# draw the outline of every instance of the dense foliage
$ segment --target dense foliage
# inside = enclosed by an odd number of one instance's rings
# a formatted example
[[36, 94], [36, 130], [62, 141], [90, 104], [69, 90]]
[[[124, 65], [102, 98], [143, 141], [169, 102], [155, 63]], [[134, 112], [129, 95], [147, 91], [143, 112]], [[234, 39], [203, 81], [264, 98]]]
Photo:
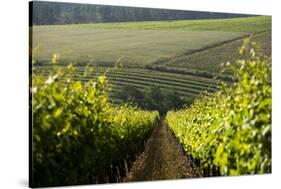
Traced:
[[[32, 161], [33, 165], [32, 186], [45, 186], [64, 185], [109, 182], [118, 182], [124, 175], [124, 169], [127, 167], [125, 161], [134, 158], [136, 153], [143, 147], [143, 142], [150, 134], [152, 130], [157, 123], [159, 118], [158, 112], [151, 112], [139, 110], [133, 107], [125, 106], [115, 107], [108, 102], [107, 87], [107, 81], [105, 75], [84, 83], [72, 80], [69, 75], [73, 67], [69, 66], [67, 72], [57, 66], [46, 76], [35, 73], [32, 74], [32, 86], [30, 90], [32, 97], [32, 126], [33, 154]], [[57, 63], [54, 57], [53, 63]]]
[[126, 86], [121, 90], [117, 92], [115, 97], [118, 99], [122, 100], [123, 102], [132, 104], [142, 109], [149, 110], [157, 110], [161, 115], [166, 114], [167, 111], [173, 109], [178, 109], [183, 107], [184, 105], [191, 104], [193, 98], [187, 98], [182, 97], [175, 91], [166, 91], [162, 90], [159, 86], [153, 85], [147, 87], [143, 90], [140, 90], [133, 86]]
[[89, 23], [112, 22], [141, 21], [150, 20], [163, 20], [196, 19], [224, 18], [227, 18], [248, 16], [249, 15], [238, 14], [222, 13], [200, 12], [190, 11], [174, 10], [160, 9], [144, 8], [128, 7], [114, 6], [102, 5], [80, 4], [71, 3], [53, 2], [44, 2], [36, 1], [32, 2], [31, 6], [33, 6], [33, 18], [32, 23], [35, 25], [65, 24], [82, 23]]
[[256, 52], [253, 44], [246, 40], [240, 51], [241, 59], [235, 64], [231, 64], [234, 72], [237, 80], [232, 86], [225, 86], [223, 90], [212, 95], [206, 95], [196, 100], [194, 104], [190, 107], [176, 112], [168, 112], [167, 117], [168, 124], [183, 145], [185, 150], [197, 163], [205, 175], [207, 170], [207, 175], [233, 175], [263, 173], [271, 173], [271, 108], [272, 104], [271, 95], [272, 91], [271, 84], [271, 59]]

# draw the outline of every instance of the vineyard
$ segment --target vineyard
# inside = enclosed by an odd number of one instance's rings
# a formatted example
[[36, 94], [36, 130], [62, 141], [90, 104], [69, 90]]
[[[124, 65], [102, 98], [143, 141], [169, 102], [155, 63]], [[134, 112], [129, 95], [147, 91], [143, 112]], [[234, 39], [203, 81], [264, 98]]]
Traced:
[[[35, 181], [34, 186], [49, 186], [79, 184], [99, 183], [106, 182], [119, 182], [124, 175], [125, 166], [134, 159], [135, 155], [143, 148], [143, 142], [151, 133], [153, 129], [157, 124], [159, 119], [158, 113], [139, 110], [133, 107], [126, 106], [114, 107], [108, 101], [106, 77], [101, 75], [96, 79], [90, 80], [84, 83], [72, 80], [64, 70], [54, 66], [54, 70], [47, 76], [38, 75], [33, 72], [32, 79], [32, 90], [33, 136], [33, 172]], [[78, 174], [83, 172], [83, 176]], [[68, 69], [73, 70], [70, 66]]]
[[245, 54], [246, 58], [237, 60], [238, 68], [232, 68], [238, 81], [231, 87], [225, 87], [223, 91], [220, 91], [211, 96], [203, 96], [197, 99], [190, 108], [185, 109], [175, 112], [171, 111], [167, 113], [167, 122], [182, 144], [187, 154], [191, 156], [200, 168], [203, 175], [207, 176], [214, 175], [236, 175], [262, 173], [271, 173], [271, 104], [271, 62], [270, 58], [258, 55], [252, 46], [244, 45], [240, 52], [243, 56]]
[[30, 77], [30, 111], [32, 111], [32, 187], [104, 183], [201, 177], [210, 176], [271, 173], [271, 105], [271, 16], [255, 16], [253, 17], [222, 19], [111, 23], [38, 26], [31, 26], [33, 51], [30, 58], [32, 62], [32, 73]]
[[[143, 151], [145, 142], [149, 137], [154, 129], [156, 133], [151, 136], [157, 136], [158, 132], [162, 132], [173, 141], [169, 129], [163, 127], [155, 128], [159, 123], [159, 115], [157, 111], [151, 112], [138, 109], [127, 105], [117, 106], [110, 103], [108, 94], [110, 89], [106, 76], [101, 74], [101, 71], [87, 73], [86, 69], [80, 71], [71, 65], [67, 67], [58, 66], [54, 57], [54, 65], [46, 72], [35, 70], [32, 76], [32, 86], [33, 136], [34, 178], [36, 186], [46, 186], [111, 182], [122, 182], [137, 154]], [[185, 174], [182, 169], [174, 169], [172, 174], [163, 171], [157, 167], [151, 177], [145, 176], [151, 169], [144, 166], [144, 170], [133, 169], [137, 173], [130, 173], [126, 180], [178, 178], [174, 175], [186, 174], [190, 177], [207, 176], [271, 173], [271, 71], [270, 58], [256, 52], [253, 44], [249, 45], [245, 44], [240, 51], [242, 59], [238, 60], [234, 66], [230, 66], [237, 81], [229, 86], [225, 84], [215, 93], [200, 95], [190, 107], [177, 111], [168, 111], [166, 118], [166, 122], [182, 145], [186, 154], [195, 164], [189, 163], [189, 166], [200, 172], [190, 170]], [[149, 146], [156, 149], [146, 152], [149, 154], [154, 153], [158, 154], [157, 149], [163, 144], [155, 142]], [[80, 78], [76, 78], [77, 71], [87, 75], [95, 74], [82, 82]], [[146, 161], [154, 161], [153, 156], [149, 155]], [[164, 158], [162, 165], [169, 166]], [[83, 176], [76, 174], [83, 171]], [[167, 176], [159, 175], [159, 171]], [[162, 136], [163, 143], [166, 136]], [[174, 141], [175, 148], [179, 148]], [[173, 153], [179, 154], [182, 152], [178, 151]]]
[[[101, 67], [97, 68], [93, 67], [94, 72], [89, 73], [85, 76], [83, 67], [77, 67], [75, 71], [68, 75], [74, 80], [85, 82], [98, 77], [102, 73], [106, 72], [106, 76], [109, 81], [109, 85], [111, 86], [110, 95], [112, 101], [116, 102], [120, 99], [115, 98], [116, 93], [122, 91], [125, 86], [131, 86], [136, 88], [140, 90], [144, 90], [148, 86], [157, 84], [159, 86], [165, 91], [175, 91], [183, 97], [190, 98], [194, 98], [204, 91], [215, 92], [218, 88], [217, 81], [207, 78], [189, 75], [182, 75], [178, 74], [168, 73], [157, 71], [151, 71], [144, 69], [122, 68], [106, 69]], [[35, 72], [46, 75], [52, 70], [52, 66], [35, 66], [34, 68]], [[66, 66], [61, 66], [62, 70]]]

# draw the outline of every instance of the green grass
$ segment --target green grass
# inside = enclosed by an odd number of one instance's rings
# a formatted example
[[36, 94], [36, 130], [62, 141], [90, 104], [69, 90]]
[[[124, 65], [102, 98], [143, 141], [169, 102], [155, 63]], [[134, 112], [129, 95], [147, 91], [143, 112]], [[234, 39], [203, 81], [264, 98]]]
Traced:
[[94, 64], [101, 65], [112, 65], [118, 62], [126, 66], [137, 67], [146, 65], [164, 59], [180, 55], [198, 49], [204, 48], [213, 44], [238, 38], [245, 35], [245, 33], [237, 32], [207, 31], [188, 31], [142, 30], [115, 30], [88, 28], [65, 26], [41, 26], [33, 28], [33, 47], [38, 47], [37, 59], [42, 60], [50, 59], [55, 52], [60, 55], [62, 60], [83, 63], [93, 62]]
[[32, 36], [33, 48], [39, 48], [35, 56], [39, 60], [47, 60], [51, 58], [54, 53], [59, 54], [62, 60], [69, 62], [86, 63], [91, 62], [96, 65], [111, 66], [117, 62], [129, 67], [142, 67], [149, 64], [195, 51], [236, 39], [240, 38], [248, 34], [271, 30], [271, 17], [265, 16], [254, 17], [227, 19], [193, 20], [173, 21], [137, 22], [115, 23], [89, 24], [63, 25], [41, 26], [34, 26], [32, 29]]
[[200, 31], [204, 30], [213, 31], [223, 31], [240, 32], [255, 33], [265, 31], [271, 27], [271, 16], [257, 16], [255, 17], [238, 18], [222, 19], [217, 19], [195, 20], [189, 20], [167, 21], [153, 21], [135, 22], [113, 23], [86, 24], [71, 25], [75, 27], [80, 27], [102, 29], [122, 29], [145, 30], [185, 30]]

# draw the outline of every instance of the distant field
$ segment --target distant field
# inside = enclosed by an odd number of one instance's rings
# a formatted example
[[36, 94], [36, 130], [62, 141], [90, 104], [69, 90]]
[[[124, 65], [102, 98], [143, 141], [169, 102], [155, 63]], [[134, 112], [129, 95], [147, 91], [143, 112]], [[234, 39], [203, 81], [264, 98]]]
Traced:
[[33, 46], [39, 48], [39, 53], [36, 58], [39, 59], [46, 59], [51, 58], [54, 53], [60, 54], [62, 59], [64, 60], [80, 62], [87, 62], [91, 61], [99, 65], [111, 65], [118, 61], [124, 65], [133, 67], [150, 64], [161, 59], [163, 59], [179, 55], [194, 50], [203, 48], [210, 45], [228, 40], [232, 40], [247, 35], [244, 33], [238, 32], [204, 31], [177, 31], [143, 30], [122, 30], [106, 29], [84, 28], [80, 28], [68, 26], [41, 26], [33, 28]]
[[255, 33], [265, 31], [269, 28], [271, 28], [271, 16], [259, 16], [255, 17], [238, 18], [222, 19], [218, 19], [196, 20], [191, 20], [169, 21], [155, 21], [135, 22], [113, 23], [88, 24], [71, 25], [75, 27], [80, 27], [102, 29], [121, 29], [154, 30], [183, 30], [200, 31], [204, 30], [205, 31], [223, 31], [240, 32]]
[[[221, 69], [221, 63], [225, 63], [225, 62], [234, 60], [239, 57], [238, 51], [242, 44], [243, 40], [239, 40], [231, 42], [212, 48], [206, 49], [206, 50], [190, 54], [191, 55], [184, 55], [166, 60], [164, 65], [170, 67], [175, 67], [184, 69], [203, 70], [207, 70], [211, 72], [219, 72]], [[257, 43], [257, 50], [261, 51], [267, 55], [271, 55], [271, 32], [262, 32], [264, 33], [256, 34], [251, 39]]]
[[148, 22], [107, 23], [99, 24], [54, 25], [50, 26], [35, 26], [32, 28], [33, 34], [33, 48], [39, 48], [36, 58], [40, 60], [50, 59], [54, 53], [59, 54], [63, 60], [81, 63], [86, 62], [92, 62], [98, 65], [111, 65], [118, 61], [118, 62], [131, 67], [137, 67], [149, 64], [164, 59], [177, 56], [210, 46], [242, 37], [248, 34], [271, 30], [271, 17], [259, 16], [261, 17], [255, 17], [228, 19], [204, 20], [170, 21]]
[[[33, 48], [37, 47], [38, 51], [34, 53], [37, 60], [45, 60], [49, 61], [54, 53], [61, 55], [60, 62], [71, 63], [78, 63], [82, 65], [90, 64], [97, 67], [97, 72], [91, 74], [86, 77], [83, 74], [83, 65], [71, 76], [76, 80], [87, 81], [105, 71], [106, 67], [114, 65], [116, 63], [124, 65], [124, 69], [114, 69], [107, 74], [108, 79], [112, 85], [111, 99], [115, 102], [119, 102], [115, 95], [122, 90], [124, 86], [132, 86], [138, 89], [142, 90], [151, 85], [158, 85], [162, 90], [171, 91], [176, 91], [180, 96], [193, 99], [205, 91], [213, 92], [217, 90], [217, 81], [211, 79], [221, 70], [220, 66], [222, 62], [230, 61], [238, 56], [238, 49], [242, 44], [242, 39], [247, 36], [252, 35], [254, 40], [258, 43], [258, 48], [270, 56], [271, 52], [271, 17], [260, 16], [256, 17], [228, 19], [206, 20], [172, 21], [115, 23], [64, 25], [42, 26], [36, 26], [32, 28], [33, 32]], [[45, 65], [36, 66], [37, 71], [48, 74], [49, 67]]]

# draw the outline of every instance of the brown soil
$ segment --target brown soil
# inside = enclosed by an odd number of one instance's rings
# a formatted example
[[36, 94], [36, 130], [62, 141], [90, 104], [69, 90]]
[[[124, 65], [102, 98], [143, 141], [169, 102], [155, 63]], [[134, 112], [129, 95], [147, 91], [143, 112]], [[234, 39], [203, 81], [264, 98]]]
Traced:
[[146, 144], [144, 152], [141, 154], [133, 164], [125, 179], [123, 181], [127, 182], [130, 181], [143, 181], [160, 180], [173, 179], [188, 178], [199, 177], [199, 175], [193, 167], [191, 161], [185, 157], [182, 149], [176, 138], [174, 136], [171, 131], [165, 123], [162, 121], [153, 132], [152, 135]]

